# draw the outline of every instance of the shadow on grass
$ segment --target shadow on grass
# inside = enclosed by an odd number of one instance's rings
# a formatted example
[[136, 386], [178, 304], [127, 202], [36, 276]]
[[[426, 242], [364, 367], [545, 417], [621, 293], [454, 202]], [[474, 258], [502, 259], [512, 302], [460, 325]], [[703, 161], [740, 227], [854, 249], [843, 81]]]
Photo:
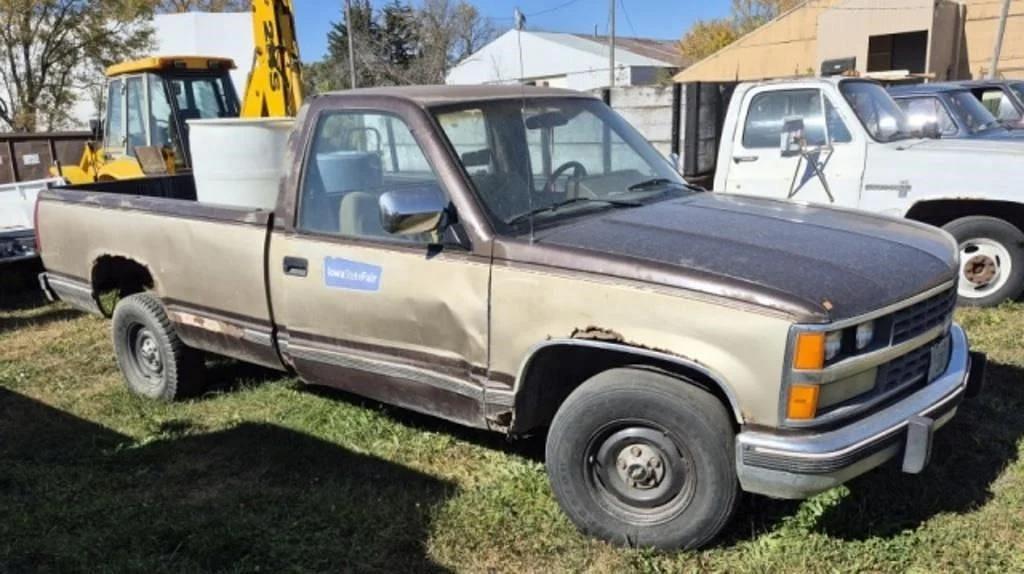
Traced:
[[426, 475], [348, 450], [301, 433], [268, 424], [244, 424], [226, 431], [198, 435], [189, 420], [168, 421], [162, 428], [164, 439], [139, 446], [125, 436], [0, 388], [0, 517], [0, 571], [93, 571], [101, 568], [113, 571], [180, 572], [216, 571], [338, 571], [435, 572], [443, 570], [425, 555], [431, 510], [451, 493], [453, 486]]
[[0, 265], [0, 311], [15, 311], [26, 310], [44, 306], [47, 302], [37, 281], [37, 276], [42, 270], [41, 264], [37, 261], [25, 261]]
[[984, 505], [992, 498], [991, 486], [1005, 468], [1016, 460], [1019, 440], [1024, 434], [1024, 385], [1024, 369], [990, 362], [984, 394], [976, 399], [965, 401], [952, 421], [936, 432], [931, 462], [921, 475], [901, 474], [897, 464], [891, 464], [849, 482], [850, 493], [818, 519], [817, 529], [836, 538], [860, 540], [876, 536], [893, 536], [904, 530], [914, 528], [939, 513], [965, 513]]
[[243, 389], [256, 387], [268, 382], [280, 380], [289, 376], [287, 373], [232, 359], [213, 355], [207, 356], [204, 378], [207, 394], [216, 395], [235, 392]]
[[326, 386], [300, 384], [299, 390], [334, 401], [342, 401], [380, 412], [398, 424], [420, 431], [444, 434], [480, 446], [520, 456], [538, 462], [544, 462], [545, 434], [540, 433], [526, 437], [518, 437], [513, 440], [500, 433], [466, 426], [437, 417], [423, 414]]
[[82, 315], [79, 312], [69, 309], [54, 307], [32, 316], [18, 317], [0, 317], [0, 334], [24, 328], [38, 327], [46, 325], [50, 323], [64, 321], [76, 318]]

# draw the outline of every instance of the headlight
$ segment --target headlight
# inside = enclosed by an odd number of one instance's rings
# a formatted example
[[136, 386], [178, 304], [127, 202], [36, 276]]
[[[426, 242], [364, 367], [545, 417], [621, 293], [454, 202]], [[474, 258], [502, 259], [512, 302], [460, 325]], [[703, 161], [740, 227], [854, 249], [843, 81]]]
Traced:
[[857, 326], [856, 331], [856, 349], [859, 351], [865, 349], [872, 343], [874, 336], [874, 331], [875, 325], [874, 321], [868, 321]]
[[827, 334], [825, 340], [825, 361], [831, 361], [840, 353], [842, 346], [842, 331], [835, 331]]

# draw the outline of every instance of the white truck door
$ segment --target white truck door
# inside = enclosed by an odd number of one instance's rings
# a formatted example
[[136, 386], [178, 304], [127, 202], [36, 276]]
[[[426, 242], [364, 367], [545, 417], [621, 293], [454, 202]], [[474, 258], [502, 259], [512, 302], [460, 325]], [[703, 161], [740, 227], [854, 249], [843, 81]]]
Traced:
[[[719, 162], [719, 168], [728, 170], [724, 185], [718, 190], [733, 193], [853, 207], [858, 206], [863, 174], [866, 144], [854, 117], [845, 118], [831, 98], [816, 87], [785, 88], [780, 86], [767, 86], [750, 90], [744, 99], [732, 137], [731, 152]], [[793, 118], [802, 118], [805, 128], [805, 136], [809, 146], [823, 148], [805, 157], [798, 155], [784, 155], [780, 149], [784, 122]], [[826, 188], [812, 161], [816, 163], [827, 184]]]

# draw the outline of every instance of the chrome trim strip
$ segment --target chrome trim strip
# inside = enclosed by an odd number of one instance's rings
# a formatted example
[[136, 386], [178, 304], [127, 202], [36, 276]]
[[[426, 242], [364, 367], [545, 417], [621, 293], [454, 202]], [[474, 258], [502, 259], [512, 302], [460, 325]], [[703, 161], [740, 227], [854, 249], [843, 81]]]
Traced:
[[[757, 452], [794, 458], [819, 460], [840, 457], [876, 442], [882, 441], [903, 430], [908, 425], [908, 421], [904, 421], [878, 434], [866, 438], [843, 449], [821, 453], [808, 453], [783, 450], [766, 447], [753, 447]], [[961, 385], [940, 402], [920, 414], [926, 415], [939, 409], [952, 401], [959, 399], [965, 390], [965, 386]]]
[[918, 336], [898, 344], [880, 349], [872, 352], [848, 358], [819, 371], [807, 371], [793, 370], [791, 383], [809, 382], [827, 384], [853, 376], [868, 370], [882, 365], [911, 352], [943, 336], [949, 327], [948, 323], [934, 327]]
[[894, 313], [950, 289], [955, 286], [956, 281], [949, 281], [899, 302], [865, 314], [852, 318], [830, 323], [818, 324], [799, 324], [799, 328], [803, 331], [830, 331], [842, 329]]
[[614, 343], [582, 339], [561, 338], [548, 340], [533, 346], [529, 349], [519, 368], [513, 388], [513, 394], [518, 397], [524, 377], [534, 358], [538, 352], [548, 347], [561, 345], [587, 347], [626, 353], [646, 358], [672, 363], [696, 371], [709, 378], [718, 385], [727, 398], [736, 420], [740, 424], [744, 424], [744, 420], [737, 396], [722, 376], [708, 367], [693, 360], [669, 354], [636, 347], [623, 343]]

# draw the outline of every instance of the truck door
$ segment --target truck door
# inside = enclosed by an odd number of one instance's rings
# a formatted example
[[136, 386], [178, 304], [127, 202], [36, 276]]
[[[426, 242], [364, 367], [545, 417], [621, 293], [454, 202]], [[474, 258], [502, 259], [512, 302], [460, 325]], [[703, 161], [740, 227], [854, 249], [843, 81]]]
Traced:
[[[816, 88], [781, 89], [768, 86], [750, 91], [743, 102], [738, 125], [734, 131], [731, 157], [726, 158], [727, 164], [718, 168], [729, 170], [723, 192], [856, 207], [859, 201], [866, 146], [863, 136], [848, 127], [855, 118], [844, 118], [829, 97]], [[803, 119], [808, 146], [823, 149], [806, 157], [781, 153], [781, 140], [784, 123], [791, 118]], [[827, 191], [811, 161], [816, 162], [828, 185]]]
[[382, 227], [379, 204], [380, 194], [405, 188], [433, 186], [448, 194], [433, 161], [424, 152], [424, 129], [411, 130], [408, 123], [396, 114], [382, 111], [328, 110], [320, 112], [308, 141], [294, 220], [272, 234], [268, 258], [269, 285], [282, 353], [304, 380], [345, 389], [365, 396], [476, 425], [482, 424], [481, 409], [487, 362], [487, 308], [490, 260], [452, 246], [440, 246], [438, 237], [389, 235]]

